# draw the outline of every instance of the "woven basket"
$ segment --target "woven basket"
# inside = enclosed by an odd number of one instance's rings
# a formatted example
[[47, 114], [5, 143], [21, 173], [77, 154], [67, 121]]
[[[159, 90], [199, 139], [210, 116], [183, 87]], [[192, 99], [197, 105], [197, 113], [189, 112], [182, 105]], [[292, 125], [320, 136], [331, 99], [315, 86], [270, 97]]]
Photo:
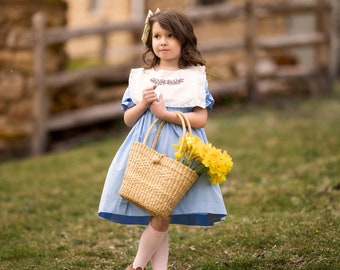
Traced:
[[[154, 150], [156, 146], [160, 132], [165, 122], [163, 120], [158, 129], [151, 148], [145, 145], [151, 130], [160, 119], [156, 119], [149, 128], [145, 136], [143, 143], [133, 142], [129, 155], [129, 157], [125, 173], [119, 193], [125, 199], [156, 216], [165, 217], [169, 216], [174, 208], [190, 188], [195, 181], [197, 180], [198, 176], [196, 172], [176, 160]], [[183, 137], [187, 131], [191, 134], [191, 128], [190, 123], [183, 113], [176, 112], [182, 123]], [[184, 146], [180, 144], [180, 149]]]

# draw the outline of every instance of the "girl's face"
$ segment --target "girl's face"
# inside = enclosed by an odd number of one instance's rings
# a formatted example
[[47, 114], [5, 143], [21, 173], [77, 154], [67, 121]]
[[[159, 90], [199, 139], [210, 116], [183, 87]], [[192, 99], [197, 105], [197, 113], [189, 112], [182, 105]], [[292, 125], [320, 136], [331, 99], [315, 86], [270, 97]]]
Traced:
[[160, 67], [164, 68], [168, 68], [179, 67], [179, 60], [181, 56], [181, 45], [178, 39], [174, 35], [173, 33], [169, 31], [162, 28], [158, 22], [154, 22], [152, 29], [152, 44], [153, 50], [156, 56], [160, 58]]

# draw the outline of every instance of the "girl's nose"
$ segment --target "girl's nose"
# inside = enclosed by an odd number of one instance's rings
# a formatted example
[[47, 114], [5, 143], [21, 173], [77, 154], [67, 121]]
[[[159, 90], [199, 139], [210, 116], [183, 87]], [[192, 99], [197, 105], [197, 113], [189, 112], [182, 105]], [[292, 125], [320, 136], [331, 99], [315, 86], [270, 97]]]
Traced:
[[161, 45], [163, 46], [167, 45], [167, 42], [166, 38], [162, 38], [161, 41]]

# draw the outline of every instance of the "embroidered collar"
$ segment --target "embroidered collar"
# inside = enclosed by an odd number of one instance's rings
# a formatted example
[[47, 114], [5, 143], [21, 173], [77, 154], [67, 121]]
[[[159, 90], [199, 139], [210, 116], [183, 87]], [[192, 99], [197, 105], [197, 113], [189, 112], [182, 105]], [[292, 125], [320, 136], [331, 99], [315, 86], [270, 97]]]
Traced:
[[151, 79], [150, 77], [150, 82], [152, 82], [154, 84], [158, 86], [159, 85], [177, 85], [184, 82], [184, 78], [180, 78], [172, 79], [173, 80], [169, 79], [161, 79], [153, 77]]

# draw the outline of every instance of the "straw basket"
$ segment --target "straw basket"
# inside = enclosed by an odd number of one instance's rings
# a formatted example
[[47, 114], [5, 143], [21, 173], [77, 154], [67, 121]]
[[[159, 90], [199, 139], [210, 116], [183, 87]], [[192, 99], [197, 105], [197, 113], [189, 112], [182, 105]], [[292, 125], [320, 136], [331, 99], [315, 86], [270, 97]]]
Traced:
[[[162, 121], [155, 136], [152, 147], [149, 147], [145, 145], [151, 130], [160, 119], [156, 119], [149, 128], [145, 136], [143, 143], [133, 142], [129, 155], [129, 157], [125, 173], [119, 193], [122, 197], [156, 216], [165, 217], [169, 216], [174, 208], [190, 188], [195, 181], [197, 180], [198, 176], [196, 172], [176, 160], [155, 151], [155, 149], [162, 127], [166, 122]], [[182, 125], [183, 137], [187, 131], [191, 134], [191, 128], [190, 123], [183, 113], [176, 112], [181, 121]], [[182, 149], [183, 143], [180, 147]]]

